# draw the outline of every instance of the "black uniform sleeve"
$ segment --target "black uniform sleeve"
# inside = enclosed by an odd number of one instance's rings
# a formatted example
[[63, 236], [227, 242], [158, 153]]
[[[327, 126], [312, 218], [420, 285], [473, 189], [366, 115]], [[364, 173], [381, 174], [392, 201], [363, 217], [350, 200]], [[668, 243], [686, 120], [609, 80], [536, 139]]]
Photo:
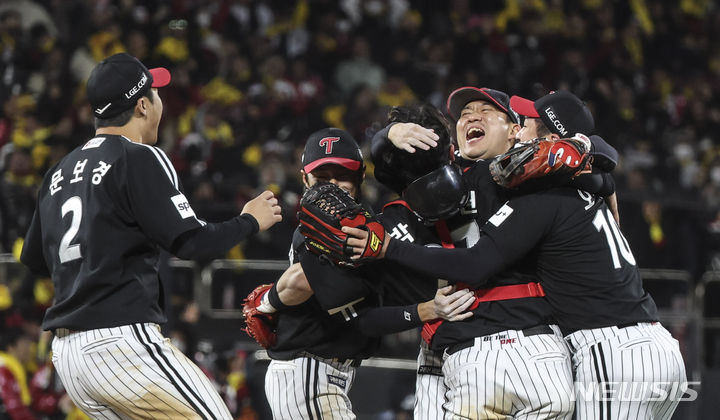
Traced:
[[30, 226], [25, 238], [20, 260], [24, 264], [36, 275], [47, 276], [51, 276], [43, 253], [42, 240], [42, 233], [38, 208], [34, 213]]
[[166, 155], [159, 149], [155, 147], [142, 145], [132, 145], [128, 149], [127, 166], [124, 170], [124, 175], [126, 179], [129, 208], [138, 224], [148, 237], [165, 249], [170, 250], [175, 240], [183, 233], [201, 227], [206, 224], [198, 219], [185, 196], [180, 190], [178, 179], [174, 169]]
[[362, 333], [368, 336], [379, 336], [403, 331], [419, 327], [423, 324], [418, 313], [417, 304], [405, 306], [392, 306], [368, 308], [364, 309], [354, 321], [355, 327]]
[[605, 197], [609, 196], [615, 192], [615, 183], [614, 179], [610, 173], [595, 170], [592, 174], [583, 174], [573, 179], [570, 183], [572, 187]]
[[471, 249], [447, 249], [423, 247], [408, 243], [394, 240], [389, 243], [386, 257], [407, 266], [450, 281], [466, 283], [475, 288], [482, 287], [491, 275], [496, 274], [513, 262], [527, 254], [546, 233], [553, 221], [552, 208], [539, 201], [541, 195], [533, 194], [515, 198], [504, 205], [492, 216], [483, 228], [485, 233]]
[[392, 126], [397, 123], [392, 123], [375, 133], [372, 139], [371, 148], [371, 159], [376, 164], [383, 154], [395, 147], [392, 143], [388, 138], [389, 131]]
[[363, 278], [353, 270], [338, 267], [305, 250], [300, 250], [299, 259], [304, 272], [318, 302], [323, 310], [327, 311], [332, 315], [340, 308], [350, 305], [357, 307], [367, 306], [366, 298], [370, 292]]
[[238, 243], [246, 239], [253, 234], [259, 232], [259, 226], [255, 218], [249, 214], [242, 214], [222, 223], [210, 223], [206, 225], [184, 233], [175, 240], [170, 251], [178, 257], [184, 259], [195, 259], [218, 258]]

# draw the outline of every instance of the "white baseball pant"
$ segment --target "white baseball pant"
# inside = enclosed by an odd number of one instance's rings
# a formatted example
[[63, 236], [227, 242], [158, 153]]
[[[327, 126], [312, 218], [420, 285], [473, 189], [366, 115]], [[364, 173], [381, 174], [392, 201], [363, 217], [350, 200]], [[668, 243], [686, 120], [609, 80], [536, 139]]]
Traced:
[[418, 365], [416, 380], [414, 415], [414, 420], [435, 420], [443, 418], [443, 406], [447, 392], [442, 371], [443, 361], [442, 357], [428, 347], [427, 343], [421, 339], [421, 345], [417, 361]]
[[571, 419], [574, 409], [572, 398], [573, 384], [569, 353], [566, 345], [556, 328], [540, 326], [522, 330], [508, 330], [474, 339], [470, 346], [454, 351], [452, 347], [446, 351], [443, 370], [448, 388], [445, 419], [561, 419]]
[[224, 419], [232, 419], [231, 414], [211, 382], [203, 372], [163, 336], [158, 325], [150, 323], [137, 324], [75, 332], [65, 329], [57, 329], [52, 344], [52, 361], [70, 398], [85, 414], [94, 419]]
[[573, 368], [576, 374], [576, 398], [576, 415], [578, 420], [593, 419], [601, 420], [622, 419], [670, 419], [687, 387], [685, 366], [678, 343], [664, 327], [657, 322], [637, 324], [625, 327], [610, 327], [577, 331], [566, 337], [573, 355]]
[[308, 420], [355, 419], [355, 415], [352, 411], [352, 405], [347, 395], [353, 383], [356, 369], [352, 360], [342, 361], [335, 359], [325, 359], [308, 354], [291, 360], [272, 360], [268, 368], [265, 378], [265, 388], [266, 396], [271, 408], [274, 420], [293, 420], [304, 419]]

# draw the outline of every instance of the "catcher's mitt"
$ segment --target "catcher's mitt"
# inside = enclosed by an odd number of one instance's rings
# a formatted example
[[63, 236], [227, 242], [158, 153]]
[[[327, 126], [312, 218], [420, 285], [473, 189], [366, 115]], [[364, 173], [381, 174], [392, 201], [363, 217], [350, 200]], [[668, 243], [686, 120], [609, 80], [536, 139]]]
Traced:
[[261, 304], [262, 297], [270, 290], [273, 284], [264, 284], [255, 288], [246, 298], [243, 303], [243, 316], [246, 326], [243, 330], [264, 348], [271, 348], [276, 342], [277, 337], [275, 332], [276, 322], [276, 315], [261, 312], [257, 309]]
[[[298, 217], [300, 223], [299, 230], [305, 237], [305, 245], [311, 252], [326, 257], [334, 263], [353, 267], [380, 254], [385, 240], [385, 230], [381, 224], [346, 192], [334, 184], [328, 183], [317, 183], [308, 189], [301, 200], [301, 206]], [[363, 253], [359, 260], [351, 260], [352, 250], [348, 248], [346, 242], [348, 235], [340, 230], [344, 226], [366, 229], [369, 233], [370, 237]]]
[[506, 153], [495, 158], [490, 165], [490, 172], [495, 182], [500, 185], [507, 188], [526, 187], [546, 187], [562, 185], [588, 168], [590, 156], [590, 140], [582, 134], [576, 134], [575, 137], [557, 140], [536, 139], [531, 142], [518, 145]]

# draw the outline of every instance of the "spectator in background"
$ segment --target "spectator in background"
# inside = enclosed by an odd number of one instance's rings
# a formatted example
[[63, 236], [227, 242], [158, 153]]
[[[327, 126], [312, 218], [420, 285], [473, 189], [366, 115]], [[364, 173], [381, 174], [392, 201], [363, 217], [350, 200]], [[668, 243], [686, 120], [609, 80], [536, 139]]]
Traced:
[[26, 365], [33, 361], [33, 340], [21, 329], [17, 327], [5, 327], [0, 339], [0, 413], [4, 413], [12, 420], [31, 420], [40, 419], [44, 415], [56, 414], [59, 404], [70, 412], [71, 406], [68, 398], [61, 392], [47, 392], [31, 382], [32, 374], [26, 369]]

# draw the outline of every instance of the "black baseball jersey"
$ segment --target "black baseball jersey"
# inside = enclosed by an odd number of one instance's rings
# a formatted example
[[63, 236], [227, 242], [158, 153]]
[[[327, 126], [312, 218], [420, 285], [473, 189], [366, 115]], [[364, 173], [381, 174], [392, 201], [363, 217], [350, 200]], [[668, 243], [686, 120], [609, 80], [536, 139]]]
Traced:
[[47, 173], [40, 188], [37, 208], [27, 235], [21, 260], [34, 271], [52, 275], [55, 291], [55, 302], [48, 310], [43, 321], [43, 329], [64, 328], [82, 330], [116, 326], [141, 322], [161, 323], [167, 321], [160, 305], [163, 291], [158, 276], [158, 246], [169, 250], [176, 237], [204, 225], [196, 216], [180, 189], [177, 175], [167, 156], [159, 148], [132, 142], [123, 136], [99, 135], [67, 155]]
[[[550, 306], [544, 298], [534, 297], [488, 302], [482, 302], [473, 310], [474, 316], [467, 320], [459, 322], [444, 322], [438, 329], [432, 341], [432, 349], [442, 349], [454, 343], [468, 339], [510, 329], [522, 329], [541, 324], [553, 323]], [[469, 200], [460, 213], [445, 222], [452, 243], [455, 248], [467, 248], [473, 246], [484, 234], [481, 227], [487, 220], [505, 202], [507, 191], [497, 186], [492, 180], [489, 173], [489, 161], [479, 161], [466, 165], [463, 178], [469, 189]], [[443, 247], [437, 225], [425, 226], [404, 204], [398, 203], [385, 208], [382, 215], [382, 220], [390, 236], [397, 240], [438, 248]], [[484, 287], [489, 287], [536, 282], [540, 281], [534, 273], [534, 259], [529, 257], [512, 265], [512, 269], [499, 273], [489, 280]], [[420, 284], [412, 278], [397, 277], [386, 286], [388, 293], [385, 300], [390, 300], [390, 294], [403, 295], [418, 289]], [[406, 266], [421, 279], [428, 276], [415, 268], [411, 263]], [[431, 299], [439, 285], [436, 279], [430, 297], [424, 295], [423, 300]]]
[[353, 269], [338, 267], [307, 251], [304, 244], [304, 238], [297, 229], [294, 234], [290, 257], [290, 263], [300, 262], [310, 285], [314, 292], [313, 296], [301, 305], [289, 307], [278, 317], [277, 342], [267, 353], [274, 359], [287, 360], [300, 356], [303, 351], [320, 357], [346, 359], [363, 359], [371, 356], [379, 345], [379, 339], [363, 335], [354, 327], [353, 322], [363, 309], [380, 306], [381, 300], [381, 281], [373, 282], [372, 266], [368, 265]]
[[453, 281], [466, 282], [483, 288], [491, 275], [516, 261], [532, 260], [536, 267], [535, 272], [544, 288], [556, 319], [565, 334], [579, 330], [648, 321], [657, 321], [657, 310], [654, 301], [642, 287], [642, 281], [631, 250], [603, 199], [585, 191], [564, 187], [514, 197], [504, 204], [483, 227], [485, 234], [473, 248], [464, 250], [431, 250], [419, 247], [412, 248], [398, 241], [391, 242], [386, 255], [390, 258]]

